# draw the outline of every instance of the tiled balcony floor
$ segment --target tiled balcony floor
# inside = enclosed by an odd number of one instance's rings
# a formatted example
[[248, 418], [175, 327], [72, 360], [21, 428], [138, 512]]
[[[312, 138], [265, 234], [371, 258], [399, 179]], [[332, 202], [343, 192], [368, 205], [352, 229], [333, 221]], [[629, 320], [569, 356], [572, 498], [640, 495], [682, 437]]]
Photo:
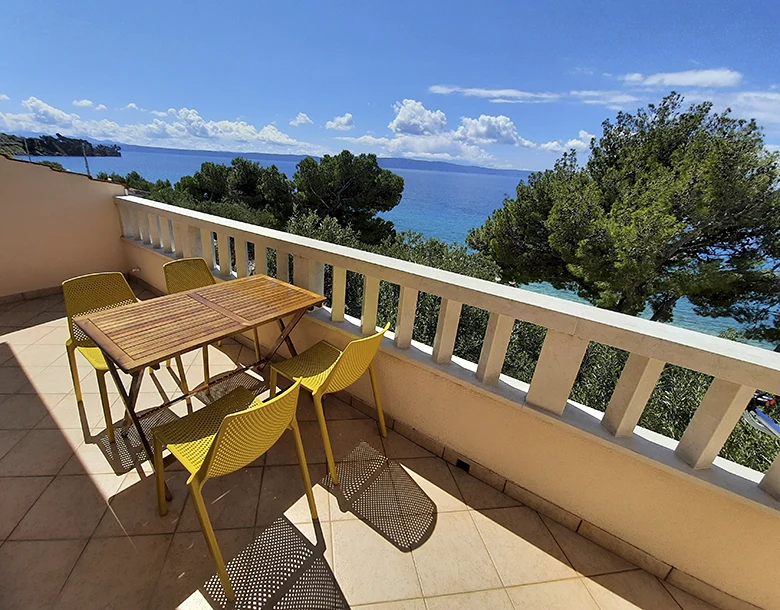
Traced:
[[[326, 406], [334, 449], [342, 469], [341, 502], [327, 488], [322, 446], [310, 401], [302, 400], [298, 415], [316, 494], [320, 520], [313, 524], [307, 509], [292, 444], [287, 437], [251, 467], [207, 483], [204, 489], [208, 510], [239, 597], [237, 607], [270, 608], [374, 608], [387, 610], [494, 609], [641, 609], [697, 610], [712, 607], [663, 582], [463, 472], [392, 431], [382, 440], [372, 419], [332, 397]], [[49, 297], [0, 306], [0, 608], [215, 608], [225, 606], [187, 490], [185, 473], [174, 465], [165, 470], [174, 497], [164, 518], [157, 515], [153, 478], [148, 464], [139, 465], [118, 434], [116, 447], [108, 444], [93, 370], [81, 360], [84, 409], [75, 400], [63, 344], [68, 334], [61, 297]], [[247, 348], [228, 342], [210, 355], [214, 372], [226, 367]], [[185, 357], [190, 383], [203, 375], [198, 352]], [[152, 381], [146, 377], [140, 404], [152, 406], [160, 397]], [[165, 391], [175, 390], [176, 382], [164, 368], [156, 375]], [[123, 415], [116, 388], [108, 381], [115, 421]]]

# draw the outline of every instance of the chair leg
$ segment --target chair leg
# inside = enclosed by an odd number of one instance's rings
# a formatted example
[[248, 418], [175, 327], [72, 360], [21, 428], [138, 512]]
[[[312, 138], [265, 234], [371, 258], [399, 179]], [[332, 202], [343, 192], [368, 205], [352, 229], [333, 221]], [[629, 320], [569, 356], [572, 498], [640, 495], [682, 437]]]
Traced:
[[78, 373], [76, 355], [76, 348], [70, 340], [66, 344], [66, 349], [71, 373], [75, 396], [76, 396], [77, 403], [83, 403], [83, 398]]
[[338, 476], [336, 471], [335, 462], [330, 441], [325, 419], [321, 396], [314, 394], [313, 398], [316, 412], [321, 434], [326, 455], [326, 459], [333, 484], [338, 484]]
[[162, 443], [158, 437], [154, 436], [153, 440], [154, 462], [154, 466], [156, 481], [156, 485], [158, 504], [158, 510], [161, 517], [167, 514], [167, 504], [165, 487], [164, 466], [162, 451], [163, 451]]
[[318, 516], [309, 472], [299, 428], [296, 417], [293, 416], [290, 427], [294, 437], [297, 456], [300, 468], [312, 519], [318, 519]]
[[115, 436], [109, 399], [108, 398], [105, 376], [107, 371], [96, 371], [97, 377], [98, 387], [102, 404], [106, 426], [108, 439], [110, 443], [115, 442]]
[[203, 498], [201, 494], [200, 483], [196, 480], [189, 484], [194, 504], [207, 545], [216, 565], [218, 574], [227, 598], [230, 602], [235, 600], [235, 595], [226, 568], [221, 552], [217, 543], [216, 537], [208, 516]]
[[384, 415], [379, 393], [377, 377], [373, 362], [369, 366], [369, 372], [378, 418], [380, 433], [382, 437], [387, 437], [387, 432]]
[[272, 398], [276, 397], [278, 375], [277, 371], [272, 367], [270, 368], [269, 387], [269, 397]]
[[[186, 376], [183, 364], [180, 356], [175, 356], [178, 372], [181, 382], [181, 388], [184, 394], [188, 394], [189, 392]], [[186, 397], [186, 403], [188, 414], [191, 414], [193, 411], [191, 399]]]

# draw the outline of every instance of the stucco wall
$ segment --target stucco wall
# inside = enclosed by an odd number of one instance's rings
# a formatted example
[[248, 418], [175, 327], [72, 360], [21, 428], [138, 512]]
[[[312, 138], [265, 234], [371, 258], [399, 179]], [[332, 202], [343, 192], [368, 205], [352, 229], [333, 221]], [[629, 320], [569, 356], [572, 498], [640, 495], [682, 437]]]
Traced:
[[[453, 378], [439, 367], [421, 364], [405, 352], [385, 344], [376, 359], [384, 407], [389, 415], [529, 490], [670, 565], [730, 595], [763, 608], [780, 608], [780, 582], [776, 576], [780, 560], [780, 504], [767, 496], [767, 504], [757, 503], [684, 473], [682, 462], [680, 471], [570, 425], [565, 421], [490, 395]], [[342, 347], [355, 336], [346, 325], [334, 325], [308, 316], [291, 334], [299, 351], [323, 339]], [[124, 241], [124, 247], [140, 277], [163, 292], [165, 288], [162, 264], [167, 258], [147, 248]], [[349, 391], [368, 404], [374, 404], [367, 378], [362, 379]], [[261, 342], [269, 346], [278, 332], [275, 327], [261, 327]]]
[[124, 192], [124, 186], [93, 180], [81, 175], [55, 171], [45, 166], [32, 163], [10, 160], [0, 154], [0, 297], [55, 287], [65, 279], [87, 273], [112, 270], [129, 271], [120, 241], [121, 229], [113, 197]]

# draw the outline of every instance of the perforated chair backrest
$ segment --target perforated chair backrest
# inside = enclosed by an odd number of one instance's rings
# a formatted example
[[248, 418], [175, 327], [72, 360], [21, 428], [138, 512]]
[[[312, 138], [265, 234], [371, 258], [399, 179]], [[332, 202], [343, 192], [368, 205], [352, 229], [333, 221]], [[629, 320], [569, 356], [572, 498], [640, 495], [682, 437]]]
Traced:
[[165, 274], [166, 286], [168, 294], [172, 294], [216, 284], [216, 280], [213, 275], [206, 262], [203, 258], [184, 258], [164, 263], [163, 268]]
[[389, 327], [389, 322], [383, 330], [371, 336], [361, 339], [354, 340], [348, 344], [337, 361], [321, 389], [321, 393], [333, 393], [347, 388], [357, 381], [366, 371], [377, 353], [383, 337]]
[[82, 347], [95, 346], [88, 337], [73, 321], [73, 317], [110, 309], [137, 302], [137, 298], [121, 272], [104, 272], [81, 276], [64, 281], [62, 285], [66, 310], [71, 337], [75, 345]]
[[274, 445], [289, 426], [295, 413], [299, 397], [300, 381], [296, 381], [287, 391], [263, 403], [258, 396], [247, 409], [225, 416], [206, 459], [202, 465], [199, 477], [203, 480], [231, 473], [248, 465], [258, 458]]

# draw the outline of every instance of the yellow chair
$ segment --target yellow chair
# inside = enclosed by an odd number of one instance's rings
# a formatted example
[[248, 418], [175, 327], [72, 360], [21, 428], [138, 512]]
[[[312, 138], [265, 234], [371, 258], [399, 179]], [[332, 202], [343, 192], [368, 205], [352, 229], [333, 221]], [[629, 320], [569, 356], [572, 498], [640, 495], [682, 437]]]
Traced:
[[[165, 263], [163, 267], [168, 295], [213, 285], [216, 281], [205, 260], [201, 258], [182, 258]], [[208, 346], [203, 346], [203, 355], [204, 378], [207, 383], [210, 377], [209, 368]], [[254, 332], [256, 358], [260, 359], [257, 328]], [[187, 390], [186, 381], [182, 373], [182, 389], [186, 394]], [[180, 357], [177, 361], [177, 366], [181, 369]], [[166, 366], [170, 366], [169, 360]]]
[[318, 519], [309, 473], [295, 413], [301, 382], [297, 382], [285, 392], [263, 403], [260, 398], [252, 395], [247, 389], [240, 387], [192, 414], [153, 429], [155, 467], [159, 513], [164, 516], [167, 511], [162, 453], [165, 446], [190, 473], [188, 484], [203, 532], [228, 600], [235, 600], [231, 583], [207, 513], [201, 489], [208, 479], [228, 474], [245, 467], [270, 449], [288, 428], [292, 431], [312, 519]]
[[107, 272], [86, 275], [67, 280], [62, 285], [70, 335], [66, 342], [66, 347], [77, 403], [84, 403], [77, 368], [76, 351], [80, 352], [96, 370], [99, 391], [101, 398], [109, 442], [114, 442], [115, 437], [105, 379], [108, 367], [102, 352], [72, 320], [76, 316], [106, 310], [137, 302], [137, 298], [121, 272]]
[[278, 374], [291, 380], [300, 379], [302, 387], [312, 393], [329, 469], [333, 483], [338, 485], [338, 477], [323, 410], [323, 400], [326, 395], [345, 389], [354, 383], [368, 370], [370, 377], [378, 418], [380, 433], [383, 437], [387, 436], [384, 416], [379, 394], [376, 374], [373, 361], [385, 333], [389, 327], [389, 323], [383, 330], [372, 336], [350, 342], [343, 351], [325, 341], [321, 341], [297, 356], [271, 365], [270, 382], [271, 397], [275, 394]]

